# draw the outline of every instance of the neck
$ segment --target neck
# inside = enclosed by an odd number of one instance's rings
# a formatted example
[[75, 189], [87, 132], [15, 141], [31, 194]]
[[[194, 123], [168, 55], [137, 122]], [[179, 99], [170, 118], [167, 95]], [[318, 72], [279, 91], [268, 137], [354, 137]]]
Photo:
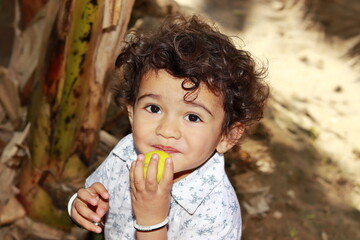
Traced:
[[193, 172], [196, 169], [189, 169], [191, 170], [187, 170], [177, 173], [174, 174], [174, 182], [177, 182], [184, 178]]

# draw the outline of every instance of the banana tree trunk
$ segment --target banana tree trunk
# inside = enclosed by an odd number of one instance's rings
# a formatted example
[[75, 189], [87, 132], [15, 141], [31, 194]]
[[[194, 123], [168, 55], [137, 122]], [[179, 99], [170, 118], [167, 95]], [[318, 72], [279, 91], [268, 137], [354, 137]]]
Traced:
[[43, 35], [43, 41], [44, 51], [41, 55], [37, 68], [31, 103], [28, 114], [31, 127], [29, 138], [29, 146], [31, 158], [23, 167], [19, 180], [20, 198], [30, 217], [56, 227], [67, 228], [70, 224], [66, 211], [66, 205], [69, 195], [82, 185], [84, 179], [88, 172], [88, 167], [95, 158], [99, 130], [108, 104], [108, 79], [115, 59], [120, 47], [130, 16], [133, 0], [67, 0], [61, 1], [49, 0], [47, 4], [47, 20]]

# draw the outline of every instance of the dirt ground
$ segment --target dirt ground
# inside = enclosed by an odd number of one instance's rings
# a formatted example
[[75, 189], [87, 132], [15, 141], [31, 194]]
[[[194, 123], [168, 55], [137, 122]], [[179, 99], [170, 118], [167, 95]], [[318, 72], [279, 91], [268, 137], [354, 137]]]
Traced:
[[[222, 30], [232, 36], [240, 36], [239, 45], [253, 53], [262, 62], [268, 65], [269, 69], [268, 83], [273, 91], [264, 120], [252, 129], [242, 144], [242, 151], [229, 154], [231, 160], [228, 166], [228, 171], [239, 195], [243, 213], [243, 239], [251, 240], [262, 239], [345, 239], [360, 239], [360, 158], [359, 154], [360, 116], [360, 76], [356, 58], [345, 57], [349, 50], [354, 48], [359, 38], [344, 37], [351, 29], [360, 32], [351, 21], [350, 10], [325, 4], [325, 12], [339, 14], [327, 16], [317, 9], [315, 18], [307, 17], [306, 6], [303, 1], [228, 1], [222, 2], [177, 0], [187, 11], [200, 13], [216, 22]], [[323, 28], [319, 19], [334, 24]], [[359, 4], [353, 2], [353, 8], [359, 12]], [[333, 20], [340, 16], [347, 16], [339, 22]], [[243, 163], [238, 164], [239, 155]]]
[[[360, 140], [360, 73], [357, 48], [360, 30], [354, 22], [352, 13], [357, 11], [360, 17], [360, 2], [352, 0], [342, 1], [352, 5], [347, 8], [336, 7], [341, 1], [332, 1], [317, 8], [313, 4], [320, 1], [282, 0], [226, 0], [222, 1], [210, 0], [177, 0], [171, 9], [187, 13], [197, 13], [213, 21], [226, 34], [239, 37], [233, 40], [241, 47], [250, 51], [259, 62], [268, 66], [269, 72], [267, 80], [271, 88], [271, 95], [264, 119], [249, 130], [241, 143], [241, 149], [227, 153], [227, 171], [239, 197], [243, 218], [243, 240], [360, 240]], [[162, 13], [153, 10], [145, 12], [139, 5], [133, 16], [143, 19], [136, 23], [144, 29], [157, 24]], [[126, 132], [126, 124], [119, 132], [119, 119], [115, 119], [110, 116], [103, 129], [119, 138]], [[63, 235], [54, 229], [38, 226], [37, 230], [48, 231], [50, 236], [58, 236], [41, 239], [74, 239], [67, 235]], [[9, 225], [0, 227], [0, 238], [15, 229], [25, 229], [18, 226], [30, 226], [26, 221], [14, 226]], [[73, 236], [84, 236], [84, 232], [74, 228]], [[159, 5], [168, 5], [169, 1], [157, 0]], [[101, 149], [105, 155], [109, 149]], [[24, 239], [15, 237], [10, 239]]]

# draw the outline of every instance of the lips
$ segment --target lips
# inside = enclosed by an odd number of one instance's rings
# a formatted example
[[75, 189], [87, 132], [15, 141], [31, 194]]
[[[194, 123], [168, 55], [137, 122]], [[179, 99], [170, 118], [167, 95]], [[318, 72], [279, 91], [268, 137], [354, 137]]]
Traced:
[[174, 148], [169, 146], [158, 145], [154, 145], [152, 146], [158, 150], [161, 150], [168, 153], [168, 154], [172, 154], [179, 153], [180, 151]]

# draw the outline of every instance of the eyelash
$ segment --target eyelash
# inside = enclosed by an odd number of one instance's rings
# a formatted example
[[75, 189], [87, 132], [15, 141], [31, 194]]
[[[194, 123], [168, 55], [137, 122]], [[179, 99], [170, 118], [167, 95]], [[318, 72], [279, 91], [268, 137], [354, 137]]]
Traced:
[[[198, 115], [194, 114], [187, 114], [185, 117], [185, 119], [191, 122], [202, 122], [202, 120]], [[159, 106], [152, 104], [145, 107], [145, 108], [148, 112], [158, 114], [161, 110]], [[195, 121], [191, 121], [190, 118], [191, 117], [195, 117], [196, 119]], [[154, 107], [157, 109], [152, 109]]]
[[[185, 118], [189, 118], [187, 120], [191, 122], [202, 122], [202, 119], [198, 116], [195, 114], [187, 114]], [[190, 116], [195, 116], [196, 117], [196, 121], [190, 121]]]
[[[148, 112], [153, 113], [157, 113], [161, 110], [159, 106], [152, 104], [145, 107], [145, 108]], [[152, 107], [156, 107], [158, 111], [157, 112], [153, 112], [151, 109]]]

